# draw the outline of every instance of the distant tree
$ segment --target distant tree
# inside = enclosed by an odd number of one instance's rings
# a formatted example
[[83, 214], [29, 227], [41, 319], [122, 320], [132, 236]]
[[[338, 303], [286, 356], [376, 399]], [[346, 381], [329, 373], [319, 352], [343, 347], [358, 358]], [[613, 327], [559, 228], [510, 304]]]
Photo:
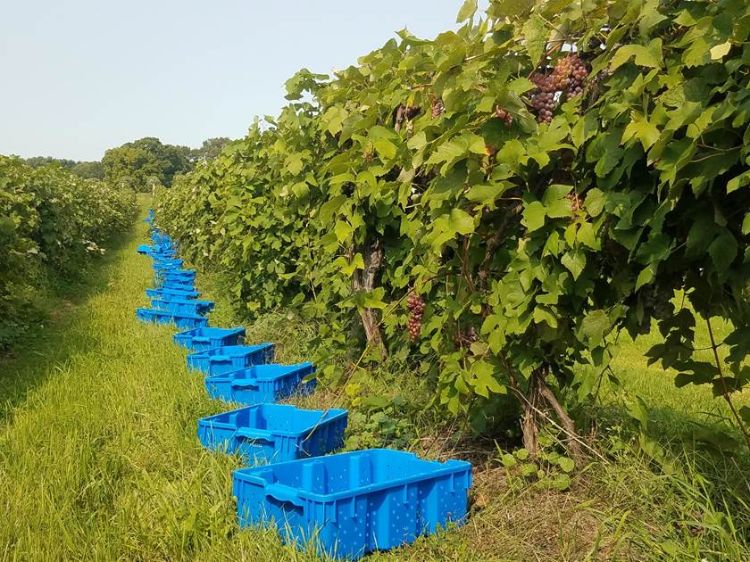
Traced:
[[139, 191], [148, 191], [155, 182], [165, 185], [170, 186], [175, 176], [188, 171], [192, 168], [191, 151], [189, 147], [164, 144], [156, 137], [146, 137], [106, 151], [102, 163], [106, 179], [114, 183], [131, 187]]
[[71, 172], [82, 178], [95, 179], [104, 179], [105, 175], [104, 172], [104, 168], [101, 162], [97, 161], [92, 161], [88, 162], [78, 162], [71, 168]]
[[64, 168], [73, 168], [77, 163], [76, 161], [67, 159], [62, 159], [46, 156], [38, 156], [24, 159], [25, 163], [34, 168], [39, 168], [51, 164], [57, 164]]
[[192, 156], [195, 161], [202, 161], [211, 160], [217, 157], [226, 145], [232, 142], [232, 139], [225, 137], [218, 137], [214, 138], [210, 138], [202, 142], [202, 147], [192, 150]]

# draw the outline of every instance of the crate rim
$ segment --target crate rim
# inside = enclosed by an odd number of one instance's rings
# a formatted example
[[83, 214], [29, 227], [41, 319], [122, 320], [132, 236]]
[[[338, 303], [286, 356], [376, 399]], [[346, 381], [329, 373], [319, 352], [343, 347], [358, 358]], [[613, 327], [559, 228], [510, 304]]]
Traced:
[[263, 431], [275, 436], [289, 437], [298, 438], [304, 436], [314, 430], [323, 423], [331, 423], [342, 419], [348, 417], [348, 410], [339, 408], [324, 410], [300, 408], [296, 406], [288, 404], [265, 403], [261, 404], [256, 404], [224, 412], [205, 418], [199, 419], [198, 426], [214, 426], [221, 429], [239, 429], [231, 423], [223, 422], [210, 422], [211, 418], [221, 415], [234, 413], [244, 410], [266, 406], [280, 407], [289, 410], [293, 409], [311, 412], [320, 413], [322, 418], [326, 414], [332, 414], [326, 420], [319, 420], [313, 424], [301, 430], [296, 432], [280, 430], [273, 430], [261, 429], [257, 431]]
[[205, 316], [177, 313], [164, 310], [156, 309], [145, 307], [140, 307], [136, 309], [137, 314], [139, 312], [161, 316], [168, 316], [176, 318], [180, 318], [197, 319], [205, 320]]
[[204, 306], [215, 305], [215, 301], [210, 300], [192, 299], [175, 298], [155, 297], [150, 297], [152, 301], [165, 302], [179, 304], [183, 304], [200, 306]]
[[[178, 333], [177, 335], [183, 335], [187, 336], [192, 335], [192, 332], [196, 332], [200, 330], [210, 329], [215, 330], [223, 330], [228, 332], [222, 336], [239, 334], [245, 332], [245, 328], [240, 326], [237, 327], [227, 328], [212, 326], [208, 326], [204, 327], [194, 328]], [[214, 302], [212, 301], [198, 301], [201, 302]], [[186, 301], [189, 302], [196, 302], [194, 301]]]
[[[401, 487], [421, 481], [446, 476], [467, 473], [468, 481], [467, 489], [472, 486], [473, 476], [473, 467], [470, 462], [457, 459], [452, 459], [445, 461], [436, 461], [428, 459], [422, 459], [415, 453], [386, 448], [375, 448], [363, 450], [352, 451], [308, 459], [281, 462], [270, 465], [237, 469], [233, 473], [233, 478], [242, 482], [258, 485], [265, 490], [269, 485], [293, 494], [300, 500], [306, 500], [310, 502], [325, 503], [334, 502], [377, 492], [396, 487]], [[370, 484], [352, 489], [329, 494], [323, 494], [292, 487], [275, 482], [270, 483], [257, 473], [274, 469], [302, 462], [311, 462], [339, 455], [351, 455], [359, 453], [373, 452], [382, 451], [395, 452], [414, 457], [419, 460], [434, 463], [440, 466], [432, 470], [406, 477], [402, 477], [374, 484]]]
[[[207, 382], [229, 382], [233, 385], [238, 381], [236, 374], [255, 368], [260, 368], [270, 366], [277, 366], [286, 367], [290, 369], [288, 374], [303, 369], [312, 368], [311, 375], [315, 370], [315, 364], [309, 361], [291, 364], [273, 363], [260, 364], [231, 371], [217, 375], [213, 375], [206, 377]], [[267, 375], [262, 377], [256, 377], [256, 380], [266, 382], [277, 380], [278, 376], [273, 376]]]
[[[218, 351], [230, 348], [244, 347], [248, 348], [245, 353], [251, 353], [256, 352], [262, 349], [266, 349], [276, 345], [272, 342], [262, 342], [257, 344], [240, 344], [225, 346], [216, 346], [189, 354], [192, 355], [205, 355], [209, 358], [221, 355]], [[217, 351], [217, 353], [210, 354], [213, 351]], [[234, 356], [241, 356], [241, 354], [233, 355]], [[237, 370], [242, 370], [245, 368]]]

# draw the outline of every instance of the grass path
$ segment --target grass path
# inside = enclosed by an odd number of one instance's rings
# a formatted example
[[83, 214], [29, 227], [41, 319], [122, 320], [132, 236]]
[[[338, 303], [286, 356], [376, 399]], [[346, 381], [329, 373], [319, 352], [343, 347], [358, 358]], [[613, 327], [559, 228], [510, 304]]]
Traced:
[[211, 560], [279, 560], [300, 558], [291, 549], [283, 548], [271, 532], [237, 532], [231, 489], [231, 470], [237, 466], [236, 458], [204, 452], [196, 438], [196, 419], [228, 408], [207, 398], [201, 378], [187, 373], [183, 351], [171, 342], [172, 329], [140, 324], [135, 320], [134, 309], [147, 303], [144, 291], [151, 281], [150, 261], [134, 252], [146, 233], [142, 222], [97, 272], [91, 295], [66, 310], [14, 359], [0, 365], [0, 560]]
[[[196, 438], [196, 419], [227, 409], [227, 405], [209, 400], [200, 377], [186, 371], [183, 351], [171, 342], [171, 328], [144, 325], [135, 320], [134, 309], [147, 303], [144, 291], [152, 279], [149, 259], [136, 254], [136, 246], [144, 240], [147, 228], [140, 220], [136, 228], [107, 259], [93, 279], [89, 293], [66, 307], [65, 311], [12, 359], [0, 364], [0, 560], [249, 560], [318, 560], [315, 556], [284, 547], [271, 531], [239, 531], [235, 523], [235, 509], [231, 491], [231, 471], [239, 465], [236, 458], [204, 451]], [[416, 546], [370, 558], [409, 560], [475, 560], [463, 531], [448, 543], [439, 537], [420, 541]], [[295, 359], [281, 344], [281, 361]]]
[[206, 536], [225, 538], [234, 530], [229, 475], [232, 459], [204, 453], [195, 439], [196, 418], [217, 410], [207, 398], [198, 378], [186, 374], [182, 352], [171, 342], [170, 329], [144, 326], [135, 321], [134, 308], [145, 303], [144, 289], [150, 284], [149, 262], [134, 251], [146, 228], [140, 222], [137, 229], [103, 266], [99, 290], [60, 317], [43, 340], [3, 366], [1, 373], [0, 478], [0, 511], [4, 514], [0, 532], [0, 558], [23, 560], [110, 560], [119, 558], [149, 560], [182, 558], [206, 548]]

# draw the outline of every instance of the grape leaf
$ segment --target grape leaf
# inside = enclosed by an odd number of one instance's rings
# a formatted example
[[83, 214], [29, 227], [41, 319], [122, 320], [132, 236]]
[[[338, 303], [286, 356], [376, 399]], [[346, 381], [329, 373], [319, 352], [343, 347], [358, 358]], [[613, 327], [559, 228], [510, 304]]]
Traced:
[[641, 114], [635, 114], [632, 121], [626, 127], [623, 133], [622, 142], [624, 143], [634, 138], [639, 140], [646, 151], [658, 141], [660, 134], [658, 128], [647, 120]]
[[587, 261], [585, 253], [578, 249], [571, 252], [568, 252], [562, 256], [561, 262], [571, 273], [574, 280], [578, 279], [585, 268]]
[[537, 201], [534, 201], [524, 207], [523, 214], [523, 222], [526, 227], [528, 232], [532, 232], [539, 229], [544, 225], [546, 213], [546, 209], [542, 203]]
[[459, 11], [456, 19], [457, 23], [461, 23], [470, 19], [475, 15], [477, 8], [477, 0], [465, 0]]
[[525, 47], [533, 65], [536, 66], [540, 63], [543, 55], [549, 34], [547, 27], [542, 18], [535, 14], [526, 21], [523, 27], [523, 31], [525, 39]]
[[659, 38], [655, 38], [646, 46], [634, 44], [624, 45], [617, 50], [610, 62], [610, 69], [614, 71], [634, 57], [634, 61], [636, 65], [652, 68], [660, 68], [662, 65], [662, 40]]
[[726, 42], [715, 46], [710, 49], [710, 56], [712, 60], [719, 60], [723, 58], [730, 52], [731, 48], [731, 42], [728, 41]]
[[716, 269], [720, 274], [725, 272], [731, 265], [738, 253], [738, 245], [736, 240], [729, 230], [724, 229], [711, 244], [708, 249], [709, 253]]

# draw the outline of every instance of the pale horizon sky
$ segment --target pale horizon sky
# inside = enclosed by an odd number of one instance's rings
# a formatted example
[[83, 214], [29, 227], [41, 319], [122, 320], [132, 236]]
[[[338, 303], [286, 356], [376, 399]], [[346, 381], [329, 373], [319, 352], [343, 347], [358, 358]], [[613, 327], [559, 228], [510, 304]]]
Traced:
[[15, 154], [23, 157], [48, 156], [78, 160], [99, 160], [106, 149], [146, 136], [158, 136], [164, 143], [198, 146], [208, 137], [243, 137], [255, 115], [277, 114], [284, 103], [284, 82], [301, 67], [326, 74], [354, 63], [357, 58], [384, 44], [398, 30], [406, 27], [417, 36], [430, 37], [456, 27], [455, 18], [463, 0], [292, 0], [288, 2], [262, 2], [258, 0], [218, 0], [210, 2], [191, 0], [134, 0], [116, 3], [97, 0], [26, 0], [19, 2], [5, 1], [0, 22], [0, 154]]

